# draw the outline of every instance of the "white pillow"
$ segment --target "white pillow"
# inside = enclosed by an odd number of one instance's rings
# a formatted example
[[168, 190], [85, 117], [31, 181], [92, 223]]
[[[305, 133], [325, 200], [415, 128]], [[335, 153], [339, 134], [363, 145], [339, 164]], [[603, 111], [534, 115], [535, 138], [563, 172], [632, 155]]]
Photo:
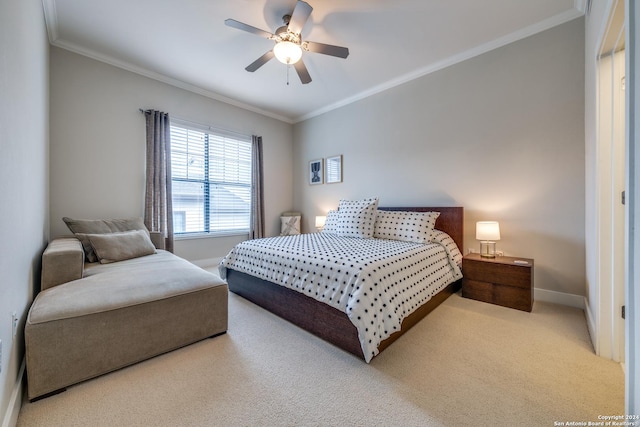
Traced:
[[337, 232], [337, 228], [340, 220], [338, 210], [331, 210], [327, 212], [324, 228], [323, 226], [322, 231], [324, 233], [329, 233], [334, 234]]
[[301, 216], [281, 216], [281, 236], [292, 235], [300, 235], [300, 230]]
[[374, 230], [376, 217], [376, 212], [378, 204], [378, 197], [356, 201], [340, 200], [338, 209], [339, 217], [339, 222], [336, 233], [337, 235], [345, 237], [372, 238], [374, 234]]
[[430, 243], [432, 238], [436, 220], [440, 214], [439, 212], [421, 212], [399, 211], [388, 211], [378, 210], [375, 226], [374, 238], [397, 240], [424, 244]]

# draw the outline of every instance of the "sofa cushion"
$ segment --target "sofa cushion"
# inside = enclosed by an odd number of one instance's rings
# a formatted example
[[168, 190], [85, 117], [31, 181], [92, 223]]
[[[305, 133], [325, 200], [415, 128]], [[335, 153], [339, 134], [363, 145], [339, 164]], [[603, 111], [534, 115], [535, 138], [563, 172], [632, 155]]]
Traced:
[[87, 261], [94, 262], [98, 261], [92, 246], [86, 234], [104, 234], [118, 232], [122, 232], [134, 230], [143, 230], [148, 232], [142, 218], [115, 219], [99, 220], [72, 219], [68, 217], [63, 217], [62, 219], [68, 227], [82, 243]]
[[148, 233], [142, 230], [131, 230], [133, 231], [120, 232], [105, 234], [86, 234], [100, 263], [105, 264], [139, 257], [156, 253], [155, 247], [151, 241]]
[[166, 251], [159, 250], [156, 254], [115, 263], [87, 265], [84, 278], [59, 285], [41, 292], [34, 301], [27, 320], [28, 324], [35, 324], [88, 315], [146, 303], [189, 293], [214, 286], [227, 286], [220, 278]]

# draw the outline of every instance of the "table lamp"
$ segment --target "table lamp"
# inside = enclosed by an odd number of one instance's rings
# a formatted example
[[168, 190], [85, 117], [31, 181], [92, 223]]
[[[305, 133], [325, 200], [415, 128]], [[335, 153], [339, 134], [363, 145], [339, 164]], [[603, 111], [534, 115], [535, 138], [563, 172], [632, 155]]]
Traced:
[[320, 232], [323, 228], [325, 224], [326, 220], [326, 216], [316, 216], [315, 219], [315, 226], [318, 232]]
[[494, 241], [500, 240], [500, 236], [499, 223], [496, 221], [480, 221], [476, 223], [476, 239], [480, 241], [480, 253], [481, 257], [491, 258], [495, 258], [496, 254], [496, 242]]

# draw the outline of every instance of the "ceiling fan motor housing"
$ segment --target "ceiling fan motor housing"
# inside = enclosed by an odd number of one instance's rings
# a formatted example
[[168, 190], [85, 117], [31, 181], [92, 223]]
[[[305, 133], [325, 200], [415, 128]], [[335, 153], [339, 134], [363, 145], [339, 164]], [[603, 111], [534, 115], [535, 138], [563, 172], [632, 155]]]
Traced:
[[306, 84], [311, 82], [311, 78], [301, 58], [303, 50], [342, 58], [346, 58], [349, 54], [349, 49], [342, 47], [307, 41], [303, 42], [301, 37], [302, 29], [307, 21], [313, 9], [309, 4], [302, 0], [298, 0], [292, 14], [287, 14], [282, 17], [284, 25], [278, 28], [274, 34], [232, 19], [225, 19], [225, 25], [263, 37], [276, 42], [274, 48], [263, 55], [244, 69], [250, 72], [254, 72], [270, 60], [275, 57], [281, 62], [288, 65], [293, 65], [302, 83]]
[[288, 27], [291, 19], [291, 15], [287, 14], [282, 17], [284, 25], [276, 29], [274, 33], [277, 37], [276, 41], [286, 41], [294, 43], [300, 45], [301, 43], [301, 39], [300, 34], [296, 34], [291, 31]]

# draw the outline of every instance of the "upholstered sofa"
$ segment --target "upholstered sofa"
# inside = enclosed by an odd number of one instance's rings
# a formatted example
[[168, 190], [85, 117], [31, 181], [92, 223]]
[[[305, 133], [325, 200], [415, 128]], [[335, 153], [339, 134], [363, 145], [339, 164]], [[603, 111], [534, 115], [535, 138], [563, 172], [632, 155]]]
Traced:
[[[34, 300], [26, 321], [25, 332], [28, 396], [31, 400], [63, 390], [69, 386], [195, 342], [226, 332], [228, 315], [228, 287], [220, 278], [164, 250], [152, 250], [151, 254], [113, 262], [87, 262], [83, 244], [75, 237], [54, 239], [47, 247], [42, 258], [42, 272], [41, 291]], [[160, 248], [159, 239], [152, 239]]]

